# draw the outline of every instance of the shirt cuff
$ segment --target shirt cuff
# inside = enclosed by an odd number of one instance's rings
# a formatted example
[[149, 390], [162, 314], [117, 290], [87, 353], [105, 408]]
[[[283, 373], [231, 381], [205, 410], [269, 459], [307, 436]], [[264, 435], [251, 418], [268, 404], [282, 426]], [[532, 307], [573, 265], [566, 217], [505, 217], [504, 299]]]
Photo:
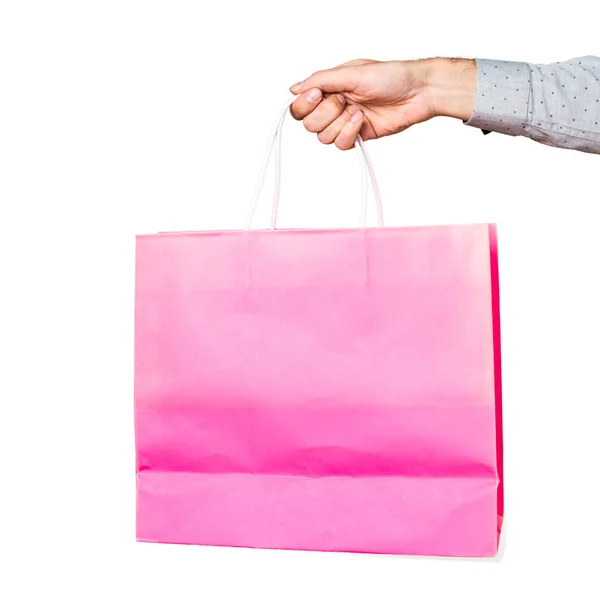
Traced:
[[477, 86], [474, 110], [472, 115], [466, 124], [483, 130], [492, 131], [514, 136], [519, 135], [527, 123], [531, 81], [531, 72], [528, 63], [482, 59], [476, 59], [477, 69]]

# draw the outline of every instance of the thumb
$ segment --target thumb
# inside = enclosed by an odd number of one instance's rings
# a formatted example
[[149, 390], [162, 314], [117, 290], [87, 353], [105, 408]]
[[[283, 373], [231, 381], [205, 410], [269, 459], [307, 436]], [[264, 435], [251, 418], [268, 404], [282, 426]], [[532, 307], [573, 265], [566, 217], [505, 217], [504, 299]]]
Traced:
[[359, 79], [356, 67], [350, 66], [345, 67], [338, 67], [326, 70], [318, 71], [302, 82], [297, 83], [290, 87], [290, 91], [294, 94], [299, 94], [305, 91], [313, 88], [317, 88], [324, 92], [332, 93], [345, 92], [350, 92], [356, 88]]

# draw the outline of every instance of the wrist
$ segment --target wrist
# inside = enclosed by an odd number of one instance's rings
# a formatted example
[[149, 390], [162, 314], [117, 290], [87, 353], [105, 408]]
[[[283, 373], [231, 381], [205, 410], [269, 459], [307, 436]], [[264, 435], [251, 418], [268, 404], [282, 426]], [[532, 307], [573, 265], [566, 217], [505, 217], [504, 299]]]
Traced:
[[428, 94], [430, 105], [434, 116], [444, 116], [457, 118], [467, 121], [472, 115], [475, 101], [477, 82], [477, 69], [475, 60], [467, 59], [435, 58], [428, 61], [426, 67], [424, 91]]

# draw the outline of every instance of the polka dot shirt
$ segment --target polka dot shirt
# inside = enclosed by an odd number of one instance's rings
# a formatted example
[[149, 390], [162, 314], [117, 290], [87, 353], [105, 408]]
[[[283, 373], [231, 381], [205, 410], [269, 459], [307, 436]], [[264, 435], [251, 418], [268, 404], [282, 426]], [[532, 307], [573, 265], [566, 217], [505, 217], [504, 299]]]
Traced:
[[487, 132], [492, 131], [514, 136], [520, 135], [548, 145], [600, 154], [600, 57], [586, 56], [562, 62], [544, 65], [482, 59], [477, 59], [477, 85], [476, 100], [473, 115], [465, 124], [479, 128]]

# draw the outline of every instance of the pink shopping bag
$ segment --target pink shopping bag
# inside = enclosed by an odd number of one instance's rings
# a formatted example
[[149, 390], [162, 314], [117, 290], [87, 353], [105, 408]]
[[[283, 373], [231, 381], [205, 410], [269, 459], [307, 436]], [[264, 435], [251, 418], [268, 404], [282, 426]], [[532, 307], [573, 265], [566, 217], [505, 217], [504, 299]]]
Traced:
[[[314, 550], [464, 556], [495, 556], [503, 516], [499, 300], [495, 225], [442, 226], [438, 227], [230, 231], [145, 235], [137, 236], [135, 342], [135, 411], [137, 467], [137, 538], [142, 541]], [[283, 118], [271, 141], [278, 147]], [[375, 180], [366, 154], [366, 164], [379, 201]]]

